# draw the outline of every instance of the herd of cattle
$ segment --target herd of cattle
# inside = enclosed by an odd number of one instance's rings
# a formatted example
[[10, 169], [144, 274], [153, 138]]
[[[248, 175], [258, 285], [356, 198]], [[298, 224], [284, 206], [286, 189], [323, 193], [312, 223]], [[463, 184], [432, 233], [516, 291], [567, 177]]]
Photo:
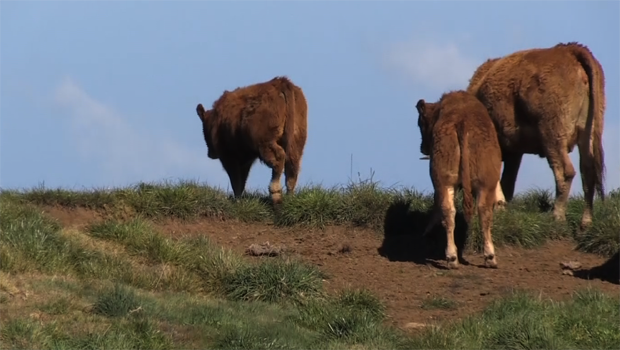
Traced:
[[[489, 59], [476, 69], [466, 90], [445, 92], [436, 103], [430, 103], [420, 99], [416, 105], [421, 139], [420, 151], [430, 162], [430, 173], [434, 189], [435, 213], [424, 234], [441, 221], [447, 233], [446, 260], [450, 268], [458, 268], [457, 248], [454, 242], [455, 214], [454, 193], [459, 188], [463, 189], [464, 214], [468, 223], [474, 214], [474, 195], [484, 239], [484, 255], [486, 267], [496, 268], [497, 264], [491, 234], [494, 207], [503, 210], [505, 202], [513, 198], [517, 174], [524, 154], [535, 154], [546, 159], [555, 176], [556, 192], [553, 215], [556, 220], [564, 220], [570, 188], [576, 173], [568, 154], [577, 146], [580, 154], [580, 170], [586, 205], [581, 220], [582, 229], [591, 223], [595, 190], [604, 201], [604, 152], [602, 142], [605, 109], [604, 72], [599, 62], [587, 47], [575, 42], [557, 44], [553, 47], [522, 50], [502, 57]], [[281, 175], [285, 174], [287, 193], [294, 193], [307, 136], [307, 102], [301, 89], [285, 77], [276, 77], [269, 81], [225, 91], [207, 111], [200, 103], [195, 110], [201, 119], [209, 158], [219, 159], [229, 177], [235, 198], [243, 193], [251, 166], [257, 158], [273, 170], [269, 190], [274, 206], [282, 202]], [[500, 181], [502, 160], [505, 167]]]

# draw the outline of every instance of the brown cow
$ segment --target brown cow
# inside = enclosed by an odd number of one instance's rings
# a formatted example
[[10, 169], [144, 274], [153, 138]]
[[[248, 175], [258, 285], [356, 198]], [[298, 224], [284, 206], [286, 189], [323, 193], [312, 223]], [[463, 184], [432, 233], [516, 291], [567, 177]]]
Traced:
[[494, 122], [502, 151], [504, 169], [501, 180], [501, 186], [508, 202], [513, 198], [516, 180], [523, 154], [535, 154], [547, 160], [554, 174], [556, 185], [556, 195], [553, 215], [558, 220], [565, 220], [565, 212], [572, 181], [576, 173], [568, 154], [577, 144], [580, 155], [580, 169], [586, 205], [582, 217], [581, 227], [591, 224], [595, 188], [603, 201], [605, 166], [602, 140], [605, 107], [604, 74], [602, 67], [587, 47], [575, 42], [558, 44], [553, 47], [522, 50], [500, 58], [489, 59], [478, 68], [470, 80], [467, 91], [475, 95], [485, 106]]
[[283, 171], [286, 178], [287, 193], [293, 193], [296, 185], [307, 135], [307, 103], [301, 88], [295, 85], [286, 77], [276, 77], [269, 81], [238, 88], [232, 91], [224, 91], [221, 97], [214, 102], [211, 110], [205, 110], [202, 104], [197, 104], [196, 111], [202, 122], [205, 141], [208, 149], [208, 158], [220, 160], [229, 177], [235, 197], [239, 197], [244, 191], [250, 169], [257, 158], [273, 170], [269, 190], [273, 203], [278, 205], [282, 200], [282, 188], [280, 181]]
[[449, 268], [458, 268], [457, 248], [454, 242], [455, 214], [454, 193], [460, 185], [463, 190], [463, 203], [465, 218], [468, 226], [474, 214], [474, 195], [476, 198], [479, 218], [484, 238], [484, 248], [485, 266], [493, 268], [497, 267], [491, 231], [493, 218], [493, 206], [498, 200], [498, 196], [503, 196], [498, 184], [501, 170], [501, 151], [494, 126], [483, 104], [472, 95], [461, 90], [444, 93], [437, 103], [426, 103], [423, 99], [419, 100], [416, 106], [419, 114], [418, 123], [421, 135], [420, 153], [430, 157], [430, 174], [434, 189], [434, 198], [435, 208], [433, 216], [422, 236], [426, 235], [441, 219], [447, 235], [446, 257]]

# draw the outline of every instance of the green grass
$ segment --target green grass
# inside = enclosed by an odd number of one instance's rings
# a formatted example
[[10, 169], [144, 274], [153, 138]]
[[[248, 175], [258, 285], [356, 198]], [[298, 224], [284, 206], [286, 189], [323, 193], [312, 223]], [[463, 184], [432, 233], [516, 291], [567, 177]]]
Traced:
[[451, 310], [456, 309], [458, 306], [457, 302], [451, 299], [444, 297], [434, 295], [436, 296], [428, 297], [422, 301], [421, 309], [430, 309]]
[[[77, 348], [170, 349], [306, 349], [310, 348], [333, 349], [452, 349], [456, 348], [477, 349], [617, 349], [620, 344], [620, 327], [617, 322], [620, 312], [620, 299], [589, 289], [576, 291], [570, 299], [560, 302], [545, 299], [531, 293], [517, 291], [495, 300], [482, 313], [434, 327], [413, 335], [382, 325], [385, 315], [382, 303], [365, 290], [346, 291], [329, 297], [313, 298], [297, 304], [225, 300], [178, 292], [148, 292], [130, 287], [107, 283], [94, 287], [84, 282], [70, 280], [60, 281], [51, 277], [40, 277], [23, 284], [33, 298], [51, 294], [57, 297], [49, 303], [72, 299], [71, 303], [61, 302], [63, 311], [50, 313], [49, 305], [23, 302], [5, 307], [0, 337], [2, 348], [73, 349]], [[32, 318], [32, 314], [40, 314], [39, 319]]]
[[620, 190], [616, 190], [609, 193], [606, 205], [595, 207], [594, 217], [592, 225], [584, 232], [578, 233], [575, 238], [578, 244], [577, 248], [583, 251], [599, 254], [603, 256], [611, 256], [620, 250]]
[[[87, 280], [94, 279], [107, 279], [150, 290], [170, 290], [195, 292], [204, 291], [236, 299], [251, 300], [296, 300], [304, 296], [311, 296], [321, 292], [320, 283], [323, 276], [315, 267], [285, 258], [270, 259], [256, 265], [243, 264], [241, 258], [230, 251], [213, 245], [204, 237], [173, 240], [162, 235], [147, 221], [136, 219], [126, 222], [110, 220], [87, 227], [87, 234], [82, 234], [82, 239], [87, 240], [88, 244], [74, 240], [62, 232], [58, 224], [32, 206], [8, 202], [0, 207], [0, 247], [2, 251], [0, 270], [9, 273], [39, 272], [49, 274], [63, 274]], [[121, 251], [116, 255], [109, 253], [105, 243], [112, 244]]]
[[51, 278], [44, 278], [30, 282], [27, 286], [31, 295], [37, 296], [47, 293], [73, 299], [75, 304], [82, 304], [88, 307], [67, 306], [68, 310], [48, 322], [39, 322], [26, 315], [43, 312], [42, 321], [49, 307], [28, 304], [16, 305], [6, 308], [11, 320], [3, 324], [0, 339], [4, 347], [19, 348], [115, 348], [195, 349], [205, 348], [226, 349], [237, 348], [258, 349], [275, 348], [298, 349], [317, 348], [348, 349], [357, 345], [368, 346], [379, 344], [390, 347], [405, 339], [404, 335], [381, 324], [384, 317], [383, 305], [373, 296], [365, 291], [350, 291], [329, 297], [308, 299], [302, 304], [273, 303], [257, 301], [237, 301], [207, 298], [203, 296], [180, 293], [151, 293], [124, 286], [107, 284], [94, 288], [78, 281], [59, 283]]
[[572, 298], [565, 302], [558, 302], [541, 298], [526, 292], [516, 292], [505, 298], [495, 301], [480, 315], [476, 315], [439, 329], [432, 329], [413, 339], [408, 344], [409, 348], [442, 349], [578, 349], [616, 349], [620, 347], [620, 327], [618, 323], [620, 300], [593, 290], [588, 289], [575, 292]]
[[[189, 181], [167, 182], [156, 184], [141, 183], [133, 187], [108, 190], [76, 191], [39, 187], [25, 191], [1, 190], [0, 197], [1, 202], [24, 203], [35, 205], [54, 205], [72, 208], [81, 207], [97, 210], [107, 218], [112, 219], [142, 218], [152, 220], [170, 218], [193, 220], [205, 217], [246, 222], [273, 222], [279, 226], [299, 226], [315, 228], [323, 228], [329, 225], [346, 225], [369, 228], [379, 231], [398, 225], [401, 233], [421, 232], [433, 203], [432, 193], [424, 193], [411, 189], [383, 188], [372, 178], [326, 189], [319, 186], [300, 187], [294, 196], [286, 196], [280, 211], [276, 214], [270, 204], [269, 198], [265, 192], [249, 192], [237, 201], [221, 190]], [[610, 191], [605, 202], [596, 199], [593, 225], [584, 232], [579, 232], [578, 228], [584, 203], [581, 197], [575, 196], [569, 200], [566, 223], [557, 223], [552, 220], [553, 192], [546, 190], [532, 190], [517, 195], [505, 212], [497, 212], [494, 217], [493, 236], [495, 245], [514, 245], [529, 248], [539, 246], [550, 239], [563, 238], [575, 238], [578, 249], [607, 256], [614, 254], [619, 249], [620, 213], [620, 190]], [[152, 246], [158, 242], [149, 242], [151, 254], [169, 254], [155, 257], [171, 263], [168, 259], [179, 259], [185, 253], [169, 251], [155, 251], [168, 248]], [[479, 251], [482, 246], [482, 239], [477, 220], [473, 221], [468, 246]], [[388, 220], [387, 214], [399, 205], [409, 209], [405, 212], [401, 212]], [[130, 249], [142, 249], [143, 242], [134, 242]], [[457, 209], [461, 212], [461, 192], [457, 196]]]
[[[411, 336], [385, 325], [385, 305], [367, 290], [347, 290], [333, 296], [323, 290], [323, 273], [315, 267], [287, 257], [256, 259], [252, 262], [203, 238], [183, 236], [174, 239], [163, 236], [152, 222], [159, 218], [137, 210], [129, 221], [113, 215], [78, 230], [64, 228], [40, 210], [41, 198], [51, 199], [40, 192], [26, 200], [28, 193], [3, 192], [0, 200], [0, 349], [74, 349], [78, 348], [131, 349], [328, 349], [495, 348], [500, 349], [555, 348], [611, 349], [620, 346], [618, 323], [620, 300], [593, 290], [581, 291], [564, 303], [548, 301], [528, 294], [518, 293], [496, 301], [483, 313]], [[390, 201], [405, 201], [411, 211], [427, 211], [431, 203], [427, 197], [413, 191], [387, 191], [379, 193], [379, 202], [373, 202], [372, 197], [379, 189], [366, 184], [364, 188], [326, 191], [315, 188], [309, 191], [305, 200], [319, 202], [339, 208], [337, 212], [312, 214], [317, 221], [309, 225], [346, 224], [377, 227]], [[544, 226], [545, 214], [537, 210], [537, 198], [533, 195], [513, 202], [518, 216], [497, 219], [512, 236], [508, 244], [535, 245], [541, 242], [535, 232], [555, 232], [557, 226]], [[53, 195], [66, 196], [63, 203], [103, 204], [100, 210], [111, 210], [118, 194], [98, 193], [90, 203], [87, 195], [51, 191]], [[235, 201], [222, 195], [224, 205], [237, 208], [236, 215], [245, 211], [256, 213], [254, 206], [270, 211], [258, 196]], [[458, 307], [458, 302], [436, 295], [423, 302], [422, 307], [448, 310]], [[614, 212], [618, 208], [607, 205], [597, 207], [596, 217]], [[594, 232], [609, 233], [617, 223], [611, 221]], [[516, 218], [530, 221], [538, 228], [521, 228]], [[166, 204], [161, 207], [146, 205], [159, 213], [172, 209]], [[294, 206], [289, 213], [303, 215]], [[295, 198], [287, 198], [288, 206], [294, 205]], [[140, 191], [155, 191], [151, 186]], [[222, 210], [219, 215], [232, 215]]]

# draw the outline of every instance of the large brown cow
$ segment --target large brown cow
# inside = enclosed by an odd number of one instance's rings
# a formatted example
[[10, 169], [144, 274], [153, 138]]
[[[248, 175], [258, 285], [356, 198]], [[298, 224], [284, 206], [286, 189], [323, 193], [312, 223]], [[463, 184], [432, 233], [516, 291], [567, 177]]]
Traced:
[[239, 197], [244, 191], [251, 167], [257, 158], [273, 170], [269, 190], [273, 203], [278, 205], [282, 200], [281, 174], [285, 173], [287, 193], [293, 193], [296, 185], [307, 135], [307, 103], [301, 88], [295, 85], [286, 77], [276, 77], [269, 81], [238, 88], [232, 91], [224, 91], [223, 95], [213, 103], [212, 109], [206, 111], [202, 104], [197, 104], [196, 111], [202, 122], [205, 141], [208, 149], [208, 158], [219, 159], [229, 177], [235, 197]]
[[484, 249], [485, 265], [493, 268], [497, 267], [491, 231], [493, 218], [493, 207], [499, 196], [503, 197], [499, 183], [501, 168], [501, 151], [494, 126], [483, 104], [472, 95], [462, 90], [443, 94], [437, 103], [426, 103], [423, 99], [419, 100], [416, 106], [419, 114], [418, 123], [421, 135], [420, 153], [430, 157], [430, 174], [434, 189], [435, 212], [423, 235], [425, 235], [441, 220], [447, 235], [446, 257], [449, 268], [458, 268], [457, 248], [454, 242], [455, 214], [454, 193], [460, 185], [463, 190], [463, 203], [465, 218], [468, 226], [474, 213], [474, 195], [476, 198], [479, 218], [484, 238]]
[[580, 155], [580, 169], [586, 205], [582, 217], [581, 227], [591, 224], [595, 189], [604, 201], [604, 179], [605, 171], [602, 139], [605, 107], [604, 74], [602, 67], [587, 47], [575, 42], [558, 44], [550, 48], [538, 48], [519, 51], [503, 57], [490, 59], [478, 67], [471, 79], [467, 91], [475, 95], [485, 106], [494, 122], [498, 135], [504, 163], [504, 169], [501, 180], [501, 186], [508, 202], [513, 198], [516, 180], [523, 154], [535, 154], [547, 160], [554, 174], [556, 185], [556, 195], [553, 215], [558, 220], [565, 220], [566, 207], [572, 181], [576, 173], [568, 154], [577, 144]]

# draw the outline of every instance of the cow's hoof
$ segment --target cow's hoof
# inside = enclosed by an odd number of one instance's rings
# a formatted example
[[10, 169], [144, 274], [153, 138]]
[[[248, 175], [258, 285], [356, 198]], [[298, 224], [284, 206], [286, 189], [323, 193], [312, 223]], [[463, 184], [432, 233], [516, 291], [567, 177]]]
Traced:
[[449, 269], [457, 269], [459, 268], [459, 264], [458, 260], [456, 256], [452, 256], [454, 257], [447, 257], [447, 264]]
[[499, 201], [495, 203], [495, 210], [502, 211], [504, 211], [506, 208], [506, 202], [504, 201]]
[[585, 215], [582, 219], [582, 220], [579, 227], [580, 231], [585, 231], [592, 223], [592, 218], [590, 217], [585, 217]]
[[273, 205], [275, 206], [279, 206], [282, 204], [283, 200], [282, 193], [280, 192], [275, 192], [277, 193], [272, 193], [271, 197]]
[[495, 255], [488, 255], [490, 256], [485, 256], [485, 266], [488, 268], [497, 268], [498, 266]]

